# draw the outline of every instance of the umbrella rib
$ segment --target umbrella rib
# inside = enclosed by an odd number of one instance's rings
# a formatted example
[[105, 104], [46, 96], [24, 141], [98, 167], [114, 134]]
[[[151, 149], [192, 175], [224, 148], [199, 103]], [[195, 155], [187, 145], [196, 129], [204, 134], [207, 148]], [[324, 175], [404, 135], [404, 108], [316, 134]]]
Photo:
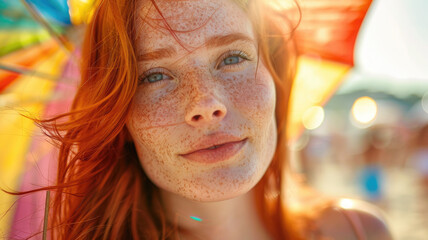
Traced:
[[71, 52], [72, 50], [72, 46], [66, 37], [57, 33], [41, 15], [35, 10], [33, 6], [26, 2], [26, 0], [21, 0], [21, 1], [35, 20], [41, 24], [48, 31], [50, 35], [56, 39], [64, 48]]
[[48, 223], [49, 207], [50, 197], [50, 193], [49, 189], [46, 193], [45, 208], [44, 216], [43, 227], [43, 232], [42, 239], [45, 240], [46, 240], [47, 234]]
[[65, 80], [60, 82], [62, 83], [68, 83], [77, 82], [73, 79], [67, 78], [61, 77], [61, 78], [42, 72], [31, 70], [21, 67], [11, 66], [7, 66], [1, 63], [0, 64], [0, 69], [7, 71], [12, 72], [19, 74], [37, 77], [40, 78], [56, 82], [59, 82], [56, 80], [60, 79]]

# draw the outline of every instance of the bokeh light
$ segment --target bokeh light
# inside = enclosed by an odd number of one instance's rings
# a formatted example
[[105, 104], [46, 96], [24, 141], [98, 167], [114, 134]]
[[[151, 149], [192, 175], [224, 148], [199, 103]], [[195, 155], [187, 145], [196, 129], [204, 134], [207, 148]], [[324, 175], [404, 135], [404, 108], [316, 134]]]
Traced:
[[350, 209], [354, 207], [355, 205], [354, 201], [350, 199], [348, 199], [344, 198], [340, 200], [339, 204], [342, 208], [346, 209]]
[[354, 103], [352, 107], [352, 114], [353, 118], [358, 122], [356, 123], [365, 124], [369, 124], [374, 121], [376, 117], [378, 109], [377, 107], [377, 103], [372, 98], [365, 96], [357, 99]]
[[305, 128], [309, 130], [312, 130], [317, 128], [323, 123], [325, 116], [324, 110], [322, 107], [318, 106], [312, 106], [306, 110], [302, 117], [302, 122]]

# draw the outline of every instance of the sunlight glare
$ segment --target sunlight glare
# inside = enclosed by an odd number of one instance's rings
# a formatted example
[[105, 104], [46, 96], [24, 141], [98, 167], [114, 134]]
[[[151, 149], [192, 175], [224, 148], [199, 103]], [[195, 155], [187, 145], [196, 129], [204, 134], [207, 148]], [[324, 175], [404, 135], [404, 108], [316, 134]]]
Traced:
[[366, 97], [361, 97], [357, 99], [354, 103], [352, 107], [352, 115], [355, 120], [359, 123], [364, 124], [368, 124], [372, 122], [376, 118], [377, 112], [378, 111], [376, 102], [372, 98], [365, 96]]

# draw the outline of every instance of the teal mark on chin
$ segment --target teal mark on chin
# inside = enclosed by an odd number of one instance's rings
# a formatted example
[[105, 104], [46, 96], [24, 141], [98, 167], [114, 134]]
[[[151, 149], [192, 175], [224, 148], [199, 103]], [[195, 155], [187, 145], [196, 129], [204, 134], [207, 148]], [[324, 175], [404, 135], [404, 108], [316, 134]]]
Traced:
[[190, 216], [191, 219], [201, 222], [203, 220], [201, 218], [194, 216]]

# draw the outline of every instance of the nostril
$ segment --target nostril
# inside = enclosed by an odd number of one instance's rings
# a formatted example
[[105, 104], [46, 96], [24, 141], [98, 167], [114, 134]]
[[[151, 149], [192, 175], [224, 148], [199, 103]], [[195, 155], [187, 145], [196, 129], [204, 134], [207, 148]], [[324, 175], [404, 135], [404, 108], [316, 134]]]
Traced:
[[222, 112], [219, 110], [217, 110], [213, 113], [213, 117], [214, 116], [218, 117], [222, 115]]
[[200, 115], [196, 115], [192, 117], [193, 122], [194, 121], [197, 121], [201, 119], [203, 117]]

